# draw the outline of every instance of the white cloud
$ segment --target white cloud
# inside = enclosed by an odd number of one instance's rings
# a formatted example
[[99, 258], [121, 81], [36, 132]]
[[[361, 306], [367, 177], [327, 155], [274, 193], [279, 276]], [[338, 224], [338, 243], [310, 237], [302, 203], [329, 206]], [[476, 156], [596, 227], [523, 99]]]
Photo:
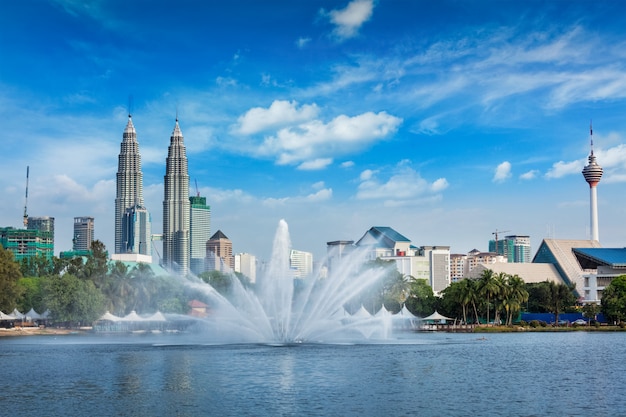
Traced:
[[364, 170], [360, 175], [359, 179], [362, 181], [367, 181], [373, 177], [376, 173], [378, 171], [372, 171], [374, 170], [366, 169], [368, 170]]
[[302, 170], [319, 170], [325, 168], [333, 162], [333, 158], [320, 158], [312, 160], [303, 162], [296, 168]]
[[332, 198], [332, 189], [330, 188], [327, 188], [319, 190], [317, 192], [310, 194], [305, 197], [306, 202], [317, 202], [326, 201]]
[[329, 12], [321, 11], [322, 14], [328, 17], [331, 23], [335, 25], [333, 33], [339, 40], [344, 40], [356, 36], [361, 26], [370, 19], [373, 13], [374, 4], [373, 0], [352, 0], [344, 9], [332, 10]]
[[537, 170], [530, 170], [520, 175], [520, 179], [525, 180], [531, 180], [535, 178], [536, 178], [539, 173], [539, 171]]
[[355, 164], [353, 161], [345, 161], [340, 164], [340, 166], [343, 168], [350, 168], [356, 165]]
[[278, 131], [276, 135], [267, 137], [257, 151], [260, 155], [275, 156], [278, 164], [283, 165], [319, 160], [318, 164], [329, 158], [358, 151], [376, 142], [387, 138], [396, 131], [402, 120], [383, 111], [378, 113], [368, 112], [352, 117], [341, 114], [326, 124], [319, 120], [312, 120], [294, 127], [284, 128]]
[[238, 118], [238, 126], [234, 129], [239, 133], [247, 135], [264, 131], [273, 128], [281, 127], [313, 119], [318, 115], [319, 110], [316, 104], [304, 105], [298, 108], [298, 103], [294, 101], [276, 100], [268, 108], [256, 107], [249, 110], [243, 115]]
[[300, 37], [296, 42], [297, 47], [300, 49], [304, 48], [306, 45], [310, 43], [311, 39], [312, 38], [304, 37]]
[[433, 192], [437, 192], [442, 191], [448, 188], [449, 184], [445, 178], [439, 178], [431, 185], [431, 189]]
[[511, 177], [511, 166], [510, 162], [506, 161], [505, 161], [500, 164], [499, 164], [495, 170], [495, 172], [494, 176], [492, 180], [493, 182], [500, 183], [505, 181]]
[[[356, 197], [361, 200], [383, 200], [385, 205], [401, 205], [405, 203], [414, 203], [432, 200], [434, 194], [438, 195], [442, 191], [449, 185], [445, 178], [440, 178], [430, 184], [404, 162], [402, 161], [395, 167], [387, 180], [379, 180], [378, 175], [381, 173], [377, 171], [366, 170], [361, 173], [360, 178], [361, 183], [359, 184]], [[440, 199], [437, 195], [435, 199]]]
[[325, 182], [323, 181], [319, 181], [315, 183], [311, 185], [311, 187], [316, 190], [319, 190], [324, 188], [325, 186]]
[[567, 162], [561, 161], [554, 163], [552, 167], [544, 176], [549, 179], [560, 178], [564, 176], [573, 174], [575, 173], [580, 174], [585, 164], [582, 160], [575, 160], [577, 161]]

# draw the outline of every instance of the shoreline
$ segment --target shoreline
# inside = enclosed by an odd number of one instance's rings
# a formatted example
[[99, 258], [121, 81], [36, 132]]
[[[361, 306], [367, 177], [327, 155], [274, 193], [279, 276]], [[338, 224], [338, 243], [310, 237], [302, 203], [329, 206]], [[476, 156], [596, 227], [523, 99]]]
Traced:
[[0, 328], [0, 337], [28, 336], [43, 335], [50, 335], [54, 336], [61, 335], [77, 334], [81, 334], [86, 332], [86, 330], [82, 329], [49, 328], [27, 327], [16, 327], [7, 329], [3, 328]]

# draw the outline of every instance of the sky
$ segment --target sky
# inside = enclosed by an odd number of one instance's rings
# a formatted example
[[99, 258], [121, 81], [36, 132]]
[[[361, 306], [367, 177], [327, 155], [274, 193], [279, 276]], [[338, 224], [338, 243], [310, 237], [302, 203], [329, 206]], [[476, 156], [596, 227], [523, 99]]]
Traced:
[[94, 216], [96, 238], [113, 249], [115, 182], [120, 144], [130, 111], [136, 129], [142, 161], [145, 203], [152, 216], [154, 234], [162, 231], [163, 176], [170, 138], [177, 116], [187, 149], [191, 193], [205, 196], [211, 208], [211, 234], [220, 230], [232, 240], [234, 253], [249, 252], [261, 259], [269, 259], [274, 233], [281, 218], [288, 222], [293, 249], [312, 252], [317, 261], [325, 254], [327, 241], [360, 239], [372, 226], [390, 226], [417, 245], [449, 245], [453, 254], [486, 249], [494, 235], [530, 235], [533, 254], [544, 238], [589, 239], [589, 188], [581, 173], [590, 152], [590, 123], [593, 127], [593, 151], [605, 172], [598, 187], [599, 235], [603, 247], [626, 247], [626, 3], [589, 1], [505, 1], [317, 0], [295, 1], [24, 0], [2, 3], [0, 19], [1, 226], [21, 227], [25, 202], [26, 166], [30, 166], [28, 215], [55, 217], [55, 254], [72, 248], [73, 217]]

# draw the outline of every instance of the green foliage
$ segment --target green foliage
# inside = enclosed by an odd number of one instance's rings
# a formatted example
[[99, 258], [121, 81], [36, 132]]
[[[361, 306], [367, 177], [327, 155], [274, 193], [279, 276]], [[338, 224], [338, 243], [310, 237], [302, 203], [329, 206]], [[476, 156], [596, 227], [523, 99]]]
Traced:
[[426, 279], [416, 279], [412, 277], [409, 280], [409, 292], [405, 302], [406, 306], [410, 312], [418, 316], [423, 317], [430, 315], [434, 311], [437, 300], [431, 288]]
[[82, 324], [90, 324], [101, 316], [105, 310], [105, 298], [99, 289], [98, 290], [92, 281], [82, 279], [70, 274], [64, 274], [64, 275], [46, 280], [44, 286], [44, 304], [50, 310], [51, 316], [56, 322], [65, 322], [72, 326]]
[[54, 265], [52, 260], [47, 258], [42, 254], [40, 253], [35, 256], [32, 256], [27, 258], [23, 258], [20, 264], [21, 273], [24, 276], [38, 277], [45, 276], [52, 274], [54, 270]]
[[14, 259], [13, 254], [11, 251], [4, 249], [0, 244], [0, 311], [7, 312], [11, 312], [17, 305], [17, 300], [21, 294], [21, 287], [19, 287], [18, 282], [22, 276], [19, 265]]
[[383, 274], [382, 278], [368, 288], [363, 289], [359, 295], [349, 302], [348, 310], [353, 311], [357, 310], [362, 305], [372, 314], [376, 313], [383, 305], [390, 311], [395, 312], [399, 311], [409, 295], [409, 281], [408, 277], [400, 273], [396, 267], [395, 261], [377, 258], [364, 264], [361, 271], [374, 270], [378, 270]]
[[42, 283], [49, 278], [43, 277], [24, 277], [19, 279], [18, 284], [20, 288], [21, 297], [18, 300], [18, 310], [25, 313], [33, 309], [42, 314], [44, 310], [43, 299], [43, 294]]
[[626, 318], [626, 275], [620, 275], [612, 280], [610, 284], [604, 290], [601, 302], [601, 309], [605, 316], [612, 322], [623, 322]]

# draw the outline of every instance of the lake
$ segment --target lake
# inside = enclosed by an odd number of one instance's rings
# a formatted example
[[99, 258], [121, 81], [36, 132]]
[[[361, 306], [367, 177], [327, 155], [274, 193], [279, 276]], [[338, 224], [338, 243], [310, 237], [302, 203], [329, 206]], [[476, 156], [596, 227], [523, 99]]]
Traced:
[[114, 337], [77, 335], [12, 337], [0, 337], [0, 414], [9, 416], [340, 416], [626, 416], [626, 396], [623, 391], [626, 374], [626, 333], [568, 332], [562, 333], [464, 334], [430, 333], [408, 335], [389, 343], [354, 344], [236, 345], [207, 345], [186, 339], [181, 335], [161, 335]]

